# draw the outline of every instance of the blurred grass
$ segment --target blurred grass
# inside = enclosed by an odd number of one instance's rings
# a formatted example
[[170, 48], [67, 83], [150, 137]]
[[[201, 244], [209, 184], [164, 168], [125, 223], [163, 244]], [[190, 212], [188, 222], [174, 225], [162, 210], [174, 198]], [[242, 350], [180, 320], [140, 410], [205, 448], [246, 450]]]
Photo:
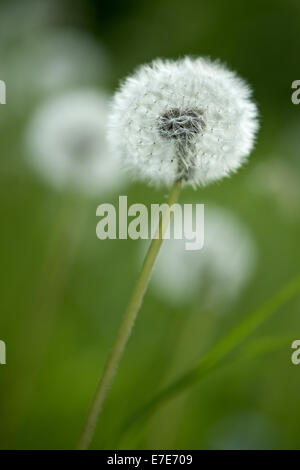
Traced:
[[[300, 291], [300, 276], [290, 282], [285, 286], [268, 301], [255, 311], [249, 314], [230, 332], [205, 354], [199, 363], [164, 389], [132, 417], [125, 427], [121, 435], [121, 440], [123, 434], [127, 432], [133, 425], [144, 423], [149, 414], [153, 413], [158, 407], [175, 396], [184, 392], [199, 382], [217, 368], [222, 366], [226, 360], [228, 355], [233, 351], [266, 320]], [[265, 340], [260, 340], [258, 344], [255, 342], [246, 348], [246, 354], [255, 354], [268, 352], [288, 344], [286, 336], [282, 338], [269, 338]], [[243, 359], [244, 354], [239, 354], [239, 359]]]
[[[259, 191], [249, 179], [260, 163], [265, 162], [271, 173], [274, 154], [287, 166], [299, 183], [298, 121], [300, 109], [290, 102], [290, 83], [299, 77], [299, 4], [295, 1], [248, 1], [208, 2], [169, 0], [147, 2], [132, 0], [128, 2], [59, 1], [59, 20], [50, 20], [54, 26], [73, 26], [89, 32], [105, 46], [112, 60], [112, 73], [105, 84], [109, 90], [114, 90], [119, 80], [136, 66], [159, 56], [175, 57], [187, 54], [207, 54], [227, 62], [252, 84], [261, 115], [261, 129], [255, 150], [246, 166], [235, 177], [199, 191], [185, 189], [181, 201], [212, 203], [229, 208], [249, 229], [258, 247], [259, 261], [255, 276], [226, 314], [202, 311], [201, 302], [181, 308], [173, 308], [155, 296], [150, 288], [102, 416], [102, 424], [97, 430], [93, 447], [110, 449], [115, 444], [123, 423], [164, 388], [172, 366], [172, 380], [217, 342], [240, 321], [242, 312], [252, 311], [289, 279], [299, 272], [300, 200], [291, 199], [292, 212], [284, 209], [280, 192]], [[28, 119], [40, 100], [30, 102], [25, 108], [16, 102], [9, 81], [7, 105], [0, 107], [0, 166], [1, 262], [0, 281], [1, 297], [0, 336], [7, 344], [7, 366], [0, 366], [0, 448], [73, 448], [107, 354], [139, 270], [139, 243], [129, 240], [98, 241], [95, 235], [97, 206], [103, 202], [117, 202], [118, 195], [108, 199], [95, 198], [81, 201], [85, 208], [86, 222], [80, 243], [72, 260], [72, 266], [54, 313], [54, 321], [31, 399], [24, 417], [20, 420], [19, 405], [13, 397], [23, 393], [31, 368], [24, 354], [36, 341], [24, 332], [41, 275], [43, 264], [64, 198], [36, 176], [27, 164], [23, 140]], [[222, 420], [241, 412], [259, 413], [277, 433], [272, 444], [274, 448], [299, 448], [300, 388], [299, 369], [290, 363], [290, 345], [300, 332], [299, 302], [297, 298], [260, 328], [261, 338], [290, 337], [286, 347], [246, 361], [234, 361], [188, 391], [186, 400], [176, 398], [156, 412], [145, 429], [141, 429], [129, 439], [131, 448], [214, 448], [211, 432]], [[157, 191], [134, 182], [126, 191], [129, 203], [140, 202], [147, 204], [163, 201], [166, 191]], [[176, 354], [182, 327], [191, 321], [180, 351], [180, 365]], [[283, 138], [293, 129], [295, 144], [288, 147]], [[0, 64], [8, 49], [1, 35]], [[18, 33], [27, 18], [15, 20], [14, 33]], [[13, 420], [19, 421], [17, 433], [9, 433]], [[74, 227], [76, 231], [76, 214], [82, 210], [74, 204]], [[4, 66], [0, 71], [0, 79], [6, 79]], [[37, 27], [30, 30], [34, 35]]]

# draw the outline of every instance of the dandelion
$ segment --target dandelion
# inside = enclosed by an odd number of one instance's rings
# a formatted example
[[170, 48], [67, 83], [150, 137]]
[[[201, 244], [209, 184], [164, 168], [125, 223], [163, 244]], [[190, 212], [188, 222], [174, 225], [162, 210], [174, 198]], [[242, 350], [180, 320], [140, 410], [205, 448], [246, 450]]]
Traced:
[[15, 44], [15, 42], [5, 48], [2, 54], [2, 76], [10, 85], [10, 89], [14, 97], [13, 106], [13, 112], [18, 112], [26, 110], [39, 100], [67, 92], [71, 89], [89, 88], [103, 82], [109, 71], [109, 60], [103, 47], [88, 34], [72, 28], [52, 28], [41, 32], [37, 31], [31, 36], [27, 36]]
[[116, 161], [109, 151], [106, 141], [106, 126], [109, 103], [108, 96], [102, 92], [91, 89], [68, 92], [67, 94], [48, 100], [37, 109], [27, 129], [26, 140], [30, 162], [37, 172], [46, 180], [56, 188], [61, 189], [68, 187], [74, 188], [86, 194], [97, 194], [110, 191], [117, 188], [124, 180]]
[[201, 297], [203, 307], [216, 309], [221, 306], [228, 306], [239, 294], [254, 272], [256, 255], [255, 245], [246, 227], [227, 210], [216, 206], [208, 205], [205, 211], [205, 240], [203, 249], [197, 252], [185, 251], [186, 239], [179, 240], [175, 239], [166, 240], [164, 249], [161, 253], [153, 273], [153, 279], [152, 286], [155, 293], [166, 302], [177, 305], [186, 305]]
[[257, 164], [249, 175], [247, 182], [249, 188], [253, 194], [271, 198], [273, 202], [276, 201], [276, 207], [281, 210], [282, 214], [285, 216], [289, 216], [294, 218], [299, 216], [299, 202], [300, 198], [299, 177], [299, 169], [292, 161], [284, 160], [278, 155], [270, 155], [270, 157], [266, 160]]
[[257, 108], [250, 98], [251, 92], [246, 83], [222, 65], [203, 58], [192, 59], [188, 57], [179, 61], [155, 61], [150, 65], [139, 68], [136, 73], [125, 81], [116, 95], [110, 121], [109, 137], [114, 151], [119, 155], [125, 166], [135, 177], [156, 185], [162, 184], [171, 185], [178, 177], [187, 183], [202, 186], [226, 176], [238, 169], [246, 159], [252, 149], [257, 128]]
[[16, 56], [18, 61], [18, 67], [23, 69], [23, 80], [27, 80], [28, 85], [30, 84], [32, 89], [41, 93], [49, 93], [58, 91], [74, 85], [80, 86], [89, 85], [103, 79], [107, 74], [109, 68], [107, 56], [103, 47], [98, 43], [87, 33], [82, 32], [72, 28], [59, 29], [57, 28], [43, 33], [41, 37], [35, 37], [31, 40], [25, 43], [23, 48], [19, 47], [19, 54]]
[[[140, 67], [133, 76], [127, 78], [115, 96], [109, 123], [109, 138], [112, 149], [124, 166], [136, 179], [140, 179], [152, 185], [163, 185], [172, 186], [168, 202], [170, 209], [178, 199], [181, 186], [187, 184], [203, 186], [224, 177], [237, 170], [247, 158], [253, 146], [255, 134], [258, 126], [256, 105], [252, 102], [250, 88], [232, 72], [219, 63], [202, 58], [192, 59], [188, 57], [182, 60], [174, 61], [158, 60], [149, 65]], [[164, 233], [170, 221], [170, 210], [160, 220], [157, 234], [152, 241], [143, 264], [142, 270], [106, 364], [78, 444], [78, 449], [86, 449], [90, 444], [99, 415], [131, 332], [149, 282], [151, 275], [163, 238]]]

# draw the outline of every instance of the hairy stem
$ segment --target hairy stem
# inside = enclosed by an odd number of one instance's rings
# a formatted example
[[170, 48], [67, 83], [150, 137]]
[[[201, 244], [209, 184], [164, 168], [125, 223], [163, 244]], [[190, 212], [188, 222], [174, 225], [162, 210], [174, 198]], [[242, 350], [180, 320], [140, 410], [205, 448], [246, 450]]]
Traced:
[[[169, 224], [170, 220], [171, 211], [166, 211], [161, 218], [156, 236], [153, 238], [143, 264], [142, 269], [135, 288], [125, 313], [120, 327], [107, 360], [97, 389], [88, 414], [82, 433], [77, 446], [79, 450], [87, 449], [93, 437], [94, 431], [105, 400], [113, 380], [114, 375], [122, 356], [133, 327], [150, 279], [153, 268], [162, 243], [164, 234]], [[167, 205], [171, 206], [178, 200], [181, 184], [179, 179], [173, 185]]]

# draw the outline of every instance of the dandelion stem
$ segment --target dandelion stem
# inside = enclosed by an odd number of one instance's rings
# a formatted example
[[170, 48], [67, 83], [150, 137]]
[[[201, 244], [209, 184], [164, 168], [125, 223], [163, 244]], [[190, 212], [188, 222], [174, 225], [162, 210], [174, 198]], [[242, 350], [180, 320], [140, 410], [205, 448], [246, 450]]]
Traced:
[[[105, 400], [113, 380], [114, 375], [122, 356], [133, 327], [150, 279], [153, 268], [162, 243], [164, 234], [170, 222], [171, 211], [165, 211], [160, 220], [158, 230], [151, 243], [143, 264], [140, 275], [124, 316], [120, 327], [109, 355], [91, 406], [80, 438], [77, 447], [80, 450], [87, 449], [93, 437], [94, 431]], [[177, 180], [174, 184], [171, 191], [168, 202], [170, 208], [178, 199], [181, 185], [181, 181]]]

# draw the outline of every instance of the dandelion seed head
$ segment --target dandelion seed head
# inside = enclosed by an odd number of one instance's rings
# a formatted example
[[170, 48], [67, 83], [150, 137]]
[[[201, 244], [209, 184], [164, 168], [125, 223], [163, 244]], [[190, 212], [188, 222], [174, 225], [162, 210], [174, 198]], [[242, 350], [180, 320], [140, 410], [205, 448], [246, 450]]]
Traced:
[[95, 41], [93, 37], [88, 34], [72, 28], [64, 28], [54, 27], [41, 32], [37, 31], [33, 34], [28, 34], [12, 41], [9, 47], [5, 47], [1, 56], [1, 70], [10, 86], [10, 90], [14, 98], [9, 110], [17, 114], [27, 110], [33, 103], [51, 96], [59, 95], [73, 89], [97, 87], [108, 76], [110, 67], [109, 58], [103, 46]]
[[109, 151], [106, 138], [106, 129], [109, 104], [109, 98], [105, 93], [92, 89], [80, 89], [47, 100], [37, 109], [32, 118], [26, 131], [26, 141], [30, 162], [36, 171], [51, 184], [59, 189], [71, 186], [82, 192], [89, 194], [97, 194], [110, 191], [124, 183], [124, 175], [120, 172], [118, 162]]
[[[204, 228], [204, 247], [198, 251], [185, 251], [186, 238], [165, 240], [164, 249], [160, 254], [157, 264], [154, 270], [152, 282], [153, 289], [157, 295], [170, 304], [179, 305], [189, 304], [200, 298], [203, 308], [224, 309], [236, 299], [253, 274], [256, 263], [256, 246], [247, 228], [229, 211], [219, 207], [210, 205], [205, 207]], [[186, 219], [187, 224], [192, 224], [192, 215]]]
[[192, 184], [203, 185], [228, 175], [238, 169], [246, 159], [252, 149], [256, 132], [258, 127], [256, 105], [252, 102], [250, 88], [242, 79], [219, 63], [205, 58], [194, 59], [187, 57], [181, 60], [172, 61], [157, 60], [150, 64], [140, 67], [133, 75], [126, 79], [115, 96], [109, 122], [109, 139], [112, 149], [119, 157], [125, 168], [131, 172], [134, 177], [156, 185], [162, 184], [171, 185], [178, 177]]

